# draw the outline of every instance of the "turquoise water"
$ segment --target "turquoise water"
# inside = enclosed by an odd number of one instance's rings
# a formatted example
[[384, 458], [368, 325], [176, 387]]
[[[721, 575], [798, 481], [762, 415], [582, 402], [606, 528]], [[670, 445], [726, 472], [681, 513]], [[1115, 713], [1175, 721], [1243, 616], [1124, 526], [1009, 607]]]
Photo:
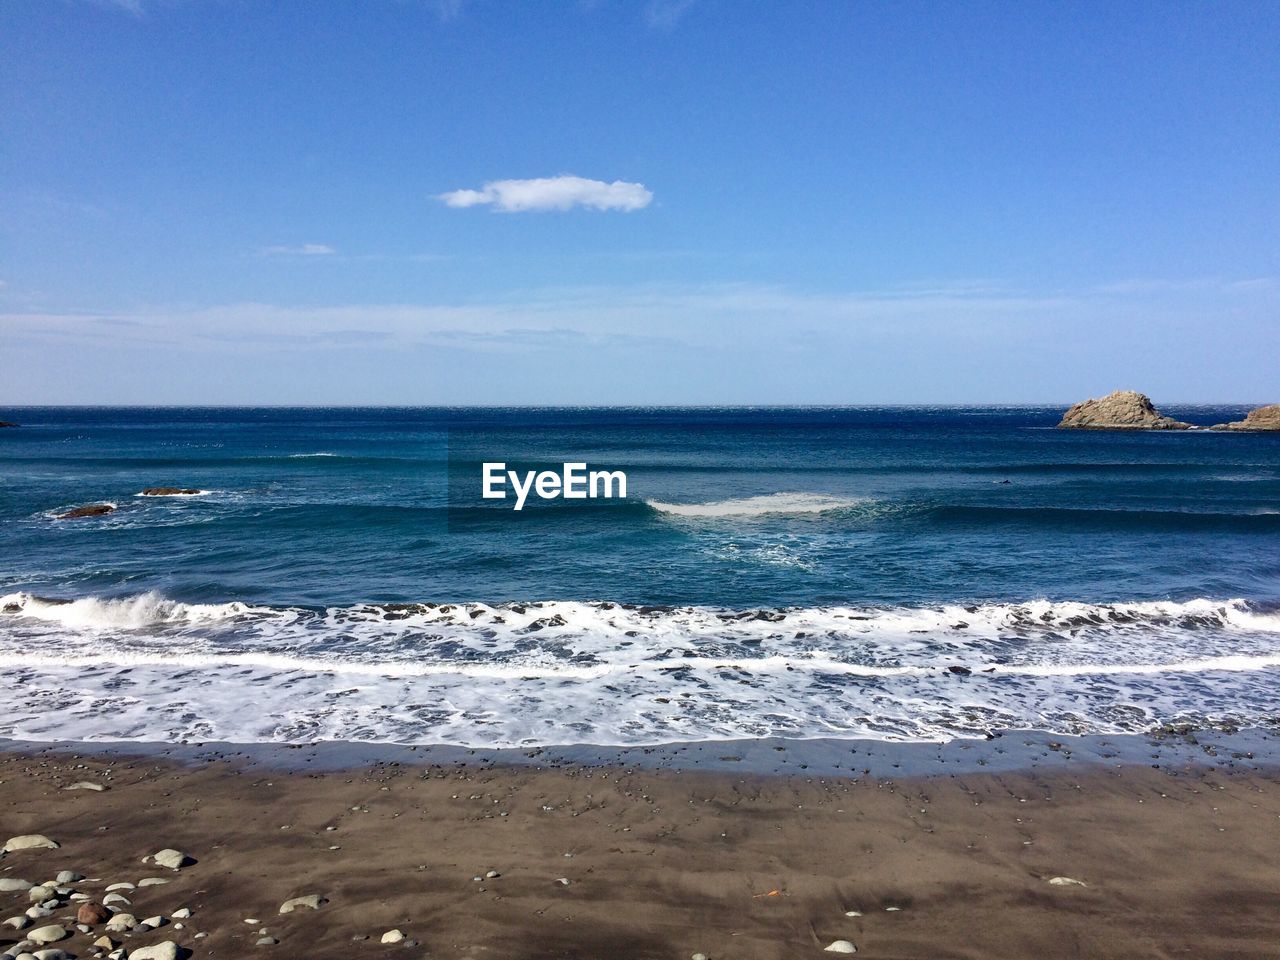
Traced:
[[[1085, 433], [1053, 430], [1061, 408], [651, 409], [518, 410], [28, 409], [3, 414], [23, 424], [0, 434], [0, 652], [10, 664], [0, 685], [12, 710], [0, 734], [30, 738], [298, 740], [319, 738], [474, 744], [629, 743], [767, 735], [941, 739], [1021, 726], [1072, 733], [1143, 729], [1174, 717], [1260, 722], [1274, 716], [1280, 633], [1280, 436], [1195, 433]], [[479, 498], [481, 461], [544, 469], [571, 460], [628, 474], [627, 499], [534, 502], [523, 511]], [[1240, 417], [1242, 408], [1170, 408], [1171, 415], [1206, 425]], [[57, 512], [96, 501], [117, 505], [106, 517], [54, 521]], [[145, 486], [195, 487], [198, 497], [137, 497]]]

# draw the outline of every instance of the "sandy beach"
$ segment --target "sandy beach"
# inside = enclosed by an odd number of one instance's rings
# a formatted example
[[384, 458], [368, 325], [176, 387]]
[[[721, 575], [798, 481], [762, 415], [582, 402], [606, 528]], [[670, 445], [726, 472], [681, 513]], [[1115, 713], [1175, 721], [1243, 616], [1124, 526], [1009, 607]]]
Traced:
[[[1280, 940], [1280, 786], [1269, 768], [1169, 756], [1157, 745], [1158, 764], [1080, 762], [1013, 772], [953, 771], [891, 779], [879, 771], [834, 777], [641, 768], [634, 765], [515, 766], [507, 764], [382, 762], [324, 771], [211, 755], [193, 764], [163, 758], [21, 750], [0, 758], [0, 833], [44, 835], [59, 847], [11, 851], [0, 862], [0, 877], [41, 884], [67, 869], [88, 879], [61, 884], [61, 903], [26, 929], [60, 923], [72, 934], [47, 948], [90, 957], [105, 925], [75, 930], [73, 893], [99, 904], [108, 885], [159, 876], [168, 883], [119, 889], [114, 911], [166, 921], [158, 930], [107, 934], [130, 953], [168, 940], [195, 957], [675, 958], [821, 957], [834, 941], [849, 941], [861, 956], [894, 958], [1159, 957], [1272, 957]], [[4, 916], [21, 915], [31, 903], [26, 888], [0, 893]], [[174, 871], [143, 860], [168, 847], [195, 861]], [[0, 947], [10, 957], [25, 933], [5, 926]], [[280, 913], [287, 900], [310, 895], [323, 902]], [[395, 929], [405, 936], [398, 944], [381, 943]]]

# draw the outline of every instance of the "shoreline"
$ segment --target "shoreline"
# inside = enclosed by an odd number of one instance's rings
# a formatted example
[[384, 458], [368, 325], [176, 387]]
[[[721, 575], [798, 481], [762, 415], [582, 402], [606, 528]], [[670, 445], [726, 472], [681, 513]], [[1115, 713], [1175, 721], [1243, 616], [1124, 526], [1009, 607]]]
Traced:
[[[0, 745], [0, 836], [43, 834], [61, 845], [57, 849], [19, 850], [0, 858], [0, 877], [42, 883], [66, 869], [91, 878], [61, 887], [100, 902], [107, 885], [158, 876], [168, 883], [122, 891], [136, 920], [161, 919], [160, 928], [108, 935], [128, 951], [166, 941], [202, 957], [621, 958], [817, 958], [835, 940], [847, 940], [868, 958], [1264, 957], [1272, 955], [1280, 928], [1274, 905], [1280, 897], [1280, 777], [1273, 733], [1200, 734], [1051, 749], [1045, 743], [979, 742], [988, 765], [897, 749], [856, 755], [865, 766], [829, 775], [803, 764], [820, 753], [758, 765], [753, 751], [714, 767], [687, 750], [594, 753], [575, 749], [523, 758], [404, 748], [400, 759], [325, 746], [260, 750], [209, 744], [155, 751], [78, 744]], [[65, 922], [70, 936], [52, 946], [77, 957], [90, 956], [103, 925], [75, 932], [71, 902], [37, 923]], [[165, 847], [180, 850], [196, 862], [173, 872], [141, 860]], [[30, 906], [25, 890], [0, 893], [0, 914], [17, 915]], [[26, 931], [0, 927], [0, 954], [21, 942]], [[285, 901], [310, 895], [326, 902], [281, 914]], [[406, 937], [398, 945], [380, 942], [393, 929]]]
[[755, 738], [626, 745], [567, 744], [519, 748], [484, 748], [438, 744], [405, 744], [327, 740], [304, 743], [167, 742], [159, 741], [28, 741], [0, 737], [0, 753], [37, 756], [154, 759], [187, 767], [222, 759], [265, 770], [341, 772], [379, 764], [530, 769], [605, 767], [763, 776], [856, 776], [921, 778], [972, 773], [1023, 773], [1071, 770], [1083, 767], [1148, 766], [1170, 770], [1193, 766], [1261, 772], [1280, 771], [1280, 726], [1243, 728], [1172, 724], [1146, 733], [1067, 735], [1031, 730], [1010, 730], [984, 738], [956, 738], [942, 743], [833, 738]]

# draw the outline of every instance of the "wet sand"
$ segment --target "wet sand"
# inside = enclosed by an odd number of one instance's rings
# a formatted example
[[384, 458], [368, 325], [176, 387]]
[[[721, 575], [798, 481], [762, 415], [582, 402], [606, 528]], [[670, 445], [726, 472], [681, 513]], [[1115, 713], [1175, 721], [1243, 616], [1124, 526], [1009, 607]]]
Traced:
[[[27, 750], [0, 755], [0, 841], [17, 834], [44, 833], [61, 848], [11, 852], [0, 863], [0, 876], [42, 883], [66, 868], [91, 878], [68, 885], [98, 900], [109, 883], [162, 875], [171, 882], [124, 892], [138, 920], [188, 907], [193, 917], [120, 940], [128, 950], [170, 939], [199, 957], [666, 958], [816, 958], [835, 939], [853, 942], [860, 956], [894, 958], [1275, 957], [1280, 949], [1280, 783], [1274, 766], [1227, 767], [1208, 762], [1088, 764], [993, 772], [974, 767], [892, 779], [880, 772], [819, 776], [608, 766], [383, 762], [346, 769], [307, 770], [208, 754], [202, 762]], [[198, 861], [176, 872], [141, 862], [141, 858], [171, 846]], [[53, 945], [79, 957], [90, 956], [101, 927]], [[312, 893], [328, 899], [320, 909], [278, 914], [284, 900]], [[0, 892], [0, 918], [28, 909], [26, 892]], [[0, 926], [0, 954], [24, 934]], [[80, 780], [106, 785], [105, 792], [64, 789]], [[381, 936], [400, 929], [409, 942], [383, 946]], [[75, 911], [57, 909], [47, 925]]]

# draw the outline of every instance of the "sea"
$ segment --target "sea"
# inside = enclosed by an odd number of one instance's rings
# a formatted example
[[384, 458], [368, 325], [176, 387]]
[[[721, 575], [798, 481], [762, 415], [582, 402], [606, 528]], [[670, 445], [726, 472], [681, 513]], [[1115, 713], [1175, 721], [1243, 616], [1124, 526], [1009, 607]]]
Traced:
[[[660, 744], [773, 737], [939, 742], [1029, 729], [1067, 736], [1148, 732], [1168, 724], [1264, 726], [1280, 722], [1280, 435], [1197, 432], [1079, 432], [1054, 429], [1063, 407], [529, 408], [25, 408], [0, 411], [20, 427], [0, 430], [0, 737], [31, 741], [302, 743], [326, 741], [495, 747]], [[530, 500], [524, 510], [480, 495], [484, 462], [558, 471], [565, 461], [627, 474], [626, 498]], [[1239, 419], [1245, 407], [1170, 407], [1163, 412], [1201, 425]], [[105, 515], [63, 521], [58, 514], [96, 502], [116, 507]], [[178, 496], [140, 496], [158, 485], [198, 491]]]

